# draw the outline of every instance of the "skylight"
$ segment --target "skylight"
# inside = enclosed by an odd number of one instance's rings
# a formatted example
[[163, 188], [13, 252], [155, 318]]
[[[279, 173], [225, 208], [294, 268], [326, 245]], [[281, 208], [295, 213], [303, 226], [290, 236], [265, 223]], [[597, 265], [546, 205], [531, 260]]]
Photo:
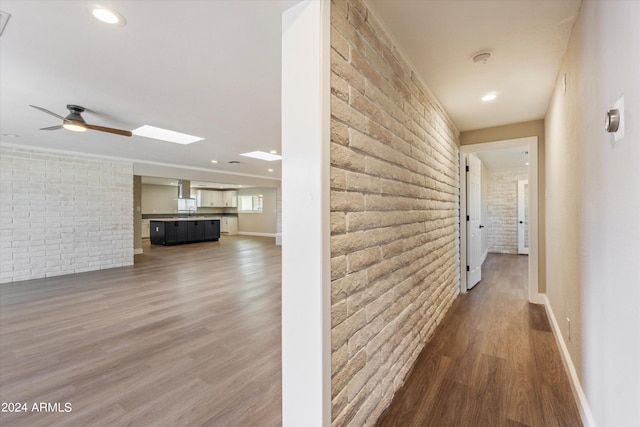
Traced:
[[272, 161], [279, 160], [283, 159], [281, 155], [273, 154], [261, 151], [253, 151], [255, 152], [251, 152], [245, 153], [240, 155], [267, 161]]
[[164, 129], [147, 125], [144, 125], [132, 131], [133, 135], [165, 141], [184, 145], [203, 140], [203, 138], [182, 133]]

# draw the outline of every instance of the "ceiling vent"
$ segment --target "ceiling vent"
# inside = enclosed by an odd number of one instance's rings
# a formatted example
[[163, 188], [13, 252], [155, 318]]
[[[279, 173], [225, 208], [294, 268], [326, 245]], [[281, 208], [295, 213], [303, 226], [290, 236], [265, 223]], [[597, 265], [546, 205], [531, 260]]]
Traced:
[[489, 60], [493, 54], [489, 51], [483, 51], [477, 53], [472, 56], [472, 60], [474, 64], [478, 64], [482, 65], [486, 64]]
[[0, 11], [0, 36], [1, 36], [9, 19], [11, 15], [10, 14], [3, 11]]
[[236, 160], [232, 160], [232, 161], [227, 162], [230, 164], [238, 164], [242, 162]]

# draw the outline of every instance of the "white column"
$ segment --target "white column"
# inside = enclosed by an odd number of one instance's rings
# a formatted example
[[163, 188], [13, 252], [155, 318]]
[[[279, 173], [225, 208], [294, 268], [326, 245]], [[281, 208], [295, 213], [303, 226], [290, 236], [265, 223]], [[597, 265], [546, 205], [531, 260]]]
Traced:
[[282, 78], [282, 241], [282, 393], [284, 426], [329, 426], [331, 422], [330, 281], [329, 162], [330, 112], [329, 107], [330, 85], [329, 77], [330, 29], [330, 1], [304, 1], [283, 13]]

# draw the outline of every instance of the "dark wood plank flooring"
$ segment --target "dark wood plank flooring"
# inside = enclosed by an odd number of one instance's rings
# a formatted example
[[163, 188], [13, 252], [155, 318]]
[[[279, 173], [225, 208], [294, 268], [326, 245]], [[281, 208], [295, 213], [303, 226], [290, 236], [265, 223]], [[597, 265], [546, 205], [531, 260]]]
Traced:
[[0, 397], [2, 402], [27, 403], [30, 411], [34, 402], [71, 404], [71, 413], [0, 413], [0, 426], [275, 426], [281, 423], [281, 251], [270, 237], [224, 236], [220, 241], [170, 247], [144, 245], [145, 254], [135, 255], [135, 266], [10, 284], [0, 285]]
[[389, 407], [378, 420], [377, 426], [438, 426], [516, 426], [565, 427], [582, 425], [566, 373], [543, 306], [530, 304], [527, 300], [527, 256], [490, 254], [483, 266], [483, 279], [474, 289], [458, 298], [422, 353]]

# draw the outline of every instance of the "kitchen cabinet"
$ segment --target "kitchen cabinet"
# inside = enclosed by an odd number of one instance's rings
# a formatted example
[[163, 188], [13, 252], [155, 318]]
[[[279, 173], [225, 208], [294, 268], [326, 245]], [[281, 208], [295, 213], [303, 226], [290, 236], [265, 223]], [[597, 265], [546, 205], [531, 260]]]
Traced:
[[197, 205], [199, 207], [220, 207], [224, 206], [223, 195], [221, 191], [198, 190], [196, 195]]
[[203, 241], [205, 236], [204, 229], [205, 229], [203, 221], [193, 220], [195, 221], [187, 221], [187, 241]]
[[218, 240], [220, 236], [220, 220], [206, 220], [202, 222], [204, 223], [204, 228], [205, 240]]
[[226, 207], [237, 207], [237, 191], [231, 190], [226, 190], [222, 192], [223, 202], [223, 206]]
[[221, 232], [229, 234], [237, 234], [238, 232], [238, 218], [233, 216], [225, 216], [221, 218]]
[[206, 219], [160, 219], [160, 220], [150, 220], [150, 238], [152, 244], [170, 245], [206, 241], [217, 241], [220, 236], [220, 220]]
[[184, 243], [188, 242], [188, 226], [186, 222], [182, 221], [173, 221], [167, 222], [150, 220], [151, 228], [151, 244], [162, 244], [167, 245], [171, 244]]
[[150, 223], [148, 219], [143, 219], [141, 222], [141, 238], [144, 239], [149, 239], [150, 237]]

